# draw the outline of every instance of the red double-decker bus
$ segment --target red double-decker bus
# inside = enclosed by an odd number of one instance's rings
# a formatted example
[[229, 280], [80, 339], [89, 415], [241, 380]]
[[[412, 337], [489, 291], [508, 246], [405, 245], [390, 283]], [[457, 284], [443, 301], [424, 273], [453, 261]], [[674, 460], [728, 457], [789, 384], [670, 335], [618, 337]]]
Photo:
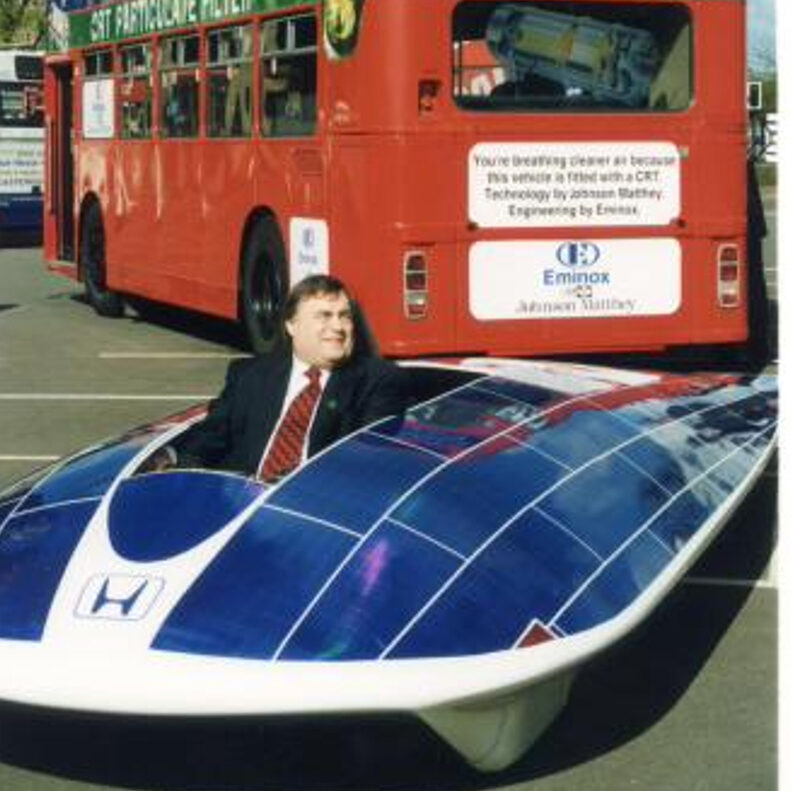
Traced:
[[311, 272], [330, 272], [347, 281], [364, 306], [384, 354], [403, 356], [441, 353], [526, 354], [652, 349], [701, 344], [738, 344], [748, 337], [748, 253], [745, 73], [745, 3], [732, 0], [323, 0], [120, 0], [69, 14], [67, 49], [49, 57], [46, 71], [47, 165], [45, 256], [52, 265], [83, 279], [90, 301], [100, 314], [117, 315], [130, 294], [243, 322], [255, 350], [268, 349], [275, 334], [275, 317], [289, 284]]

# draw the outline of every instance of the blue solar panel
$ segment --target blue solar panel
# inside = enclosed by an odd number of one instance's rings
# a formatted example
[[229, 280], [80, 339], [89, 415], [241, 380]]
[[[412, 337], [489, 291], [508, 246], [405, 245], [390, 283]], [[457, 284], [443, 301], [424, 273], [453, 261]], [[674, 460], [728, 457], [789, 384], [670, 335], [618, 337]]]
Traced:
[[648, 431], [672, 421], [676, 421], [694, 413], [694, 409], [692, 405], [681, 403], [676, 399], [653, 398], [642, 400], [621, 407], [616, 410], [617, 414], [633, 424], [638, 426], [644, 431]]
[[8, 499], [0, 503], [0, 530], [1, 532], [3, 523], [7, 517], [14, 509], [19, 499]]
[[552, 405], [566, 400], [569, 396], [542, 387], [538, 387], [524, 382], [512, 380], [496, 376], [492, 376], [482, 381], [477, 382], [471, 386], [471, 390], [504, 396], [512, 401], [528, 405], [531, 412], [548, 409]]
[[50, 473], [53, 465], [48, 465], [35, 471], [3, 491], [0, 495], [0, 504], [4, 504], [10, 501], [17, 501], [26, 496], [34, 486]]
[[207, 473], [185, 472], [171, 472], [164, 475], [152, 475], [129, 479], [123, 482], [113, 496], [109, 510], [109, 534], [114, 549], [121, 557], [140, 562], [147, 562], [166, 559], [192, 548], [222, 528], [249, 505], [263, 490], [261, 484], [245, 478]]
[[131, 441], [125, 441], [105, 446], [80, 456], [68, 462], [53, 475], [38, 485], [23, 504], [26, 509], [87, 497], [101, 496], [106, 492], [122, 469], [151, 437], [147, 436], [140, 436]]
[[608, 556], [632, 535], [636, 527], [644, 522], [668, 500], [669, 495], [648, 477], [616, 455], [610, 455], [594, 463], [569, 479], [567, 483], [547, 495], [541, 504], [541, 509], [565, 526], [582, 541], [603, 557]]
[[11, 518], [0, 536], [0, 638], [35, 640], [41, 636], [51, 603], [64, 569], [98, 504], [96, 501], [44, 509]]
[[392, 650], [392, 657], [408, 657], [475, 654], [512, 647], [533, 618], [545, 622], [599, 565], [599, 559], [566, 532], [534, 511], [530, 511], [515, 521], [482, 551], [408, 633]]
[[355, 545], [356, 537], [299, 517], [265, 508], [254, 515], [192, 587], [171, 614], [153, 643], [153, 647], [168, 650], [256, 658], [270, 658], [296, 619], [306, 607], [328, 577]]
[[631, 541], [612, 560], [588, 585], [582, 588], [579, 594], [557, 619], [557, 625], [566, 633], [572, 633], [593, 627], [615, 616], [625, 607], [632, 603], [639, 593], [649, 585], [669, 562], [672, 556], [671, 552], [650, 533], [644, 532]]
[[556, 463], [507, 438], [478, 448], [469, 455], [447, 467], [424, 483], [398, 507], [393, 517], [446, 544], [465, 555], [472, 552], [507, 520], [563, 477], [566, 471]]
[[353, 659], [376, 658], [424, 603], [459, 566], [461, 562], [459, 558], [392, 523], [385, 523], [366, 540], [334, 581], [316, 609], [312, 611], [290, 639], [280, 657], [284, 659]]
[[452, 458], [519, 424], [537, 412], [536, 406], [556, 400], [558, 396], [549, 391], [496, 379], [486, 379], [479, 385], [480, 380], [463, 389], [425, 405], [410, 410], [398, 436], [404, 441], [431, 451], [447, 458]]
[[568, 412], [563, 408], [552, 414], [548, 425], [537, 428], [530, 439], [531, 446], [572, 469], [579, 467], [594, 458], [639, 435], [639, 429], [607, 412], [578, 403], [568, 407]]
[[756, 392], [760, 392], [765, 398], [777, 398], [779, 393], [777, 376], [771, 375], [762, 375], [754, 376], [750, 381], [750, 385]]
[[686, 397], [674, 399], [673, 403], [689, 404], [694, 409], [698, 409], [702, 406], [728, 405], [750, 396], [754, 393], [748, 379], [743, 379], [738, 382], [730, 382], [726, 380], [705, 388], [699, 393]]
[[442, 460], [427, 452], [399, 444], [387, 438], [366, 432], [357, 435], [338, 447], [330, 454], [317, 458], [273, 494], [271, 501], [274, 505], [324, 519], [346, 527], [361, 534], [366, 532], [398, 497], [440, 464]]
[[[668, 493], [674, 494], [685, 488], [687, 481], [687, 474], [676, 453], [672, 452], [666, 445], [660, 443], [657, 436], [640, 439], [619, 451], [619, 455], [627, 459], [651, 478]], [[683, 428], [679, 428], [677, 433], [688, 436]]]
[[770, 443], [778, 425], [776, 423], [771, 426], [763, 430], [757, 435], [747, 444], [742, 446], [740, 449], [754, 459], [764, 451]]
[[695, 481], [690, 490], [708, 510], [713, 511], [733, 492], [748, 472], [751, 466], [748, 455], [740, 449], [725, 456], [708, 470], [706, 475]]
[[711, 510], [691, 492], [685, 492], [676, 499], [651, 522], [650, 531], [668, 547], [677, 552], [681, 550], [700, 527], [703, 522], [710, 516]]

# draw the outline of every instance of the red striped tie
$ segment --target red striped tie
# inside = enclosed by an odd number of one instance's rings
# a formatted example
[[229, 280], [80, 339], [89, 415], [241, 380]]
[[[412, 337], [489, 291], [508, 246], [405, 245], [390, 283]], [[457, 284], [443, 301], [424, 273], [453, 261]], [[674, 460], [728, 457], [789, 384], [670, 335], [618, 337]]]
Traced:
[[273, 439], [268, 452], [259, 466], [257, 476], [267, 482], [274, 482], [288, 473], [299, 465], [310, 421], [321, 393], [320, 378], [320, 369], [311, 366], [304, 374], [310, 381], [297, 395], [288, 408]]

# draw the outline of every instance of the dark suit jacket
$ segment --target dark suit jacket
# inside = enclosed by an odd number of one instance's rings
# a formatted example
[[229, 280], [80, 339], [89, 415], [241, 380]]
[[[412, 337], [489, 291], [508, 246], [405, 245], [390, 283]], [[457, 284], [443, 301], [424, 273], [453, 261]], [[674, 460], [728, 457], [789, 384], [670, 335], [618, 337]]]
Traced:
[[[291, 370], [292, 356], [290, 351], [232, 362], [228, 369], [225, 386], [219, 397], [211, 402], [206, 418], [189, 429], [174, 443], [180, 466], [197, 466], [227, 469], [247, 474], [254, 474], [281, 412]], [[324, 388], [308, 439], [308, 456], [314, 454], [346, 434], [386, 416], [403, 414], [406, 406], [404, 375], [394, 364], [377, 357], [363, 357], [349, 362], [332, 373]]]

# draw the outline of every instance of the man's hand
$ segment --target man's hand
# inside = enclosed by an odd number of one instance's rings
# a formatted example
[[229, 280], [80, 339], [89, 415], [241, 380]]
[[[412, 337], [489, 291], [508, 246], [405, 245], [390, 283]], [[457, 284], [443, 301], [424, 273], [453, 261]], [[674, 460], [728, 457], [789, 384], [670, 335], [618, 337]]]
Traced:
[[176, 466], [176, 456], [174, 451], [170, 446], [165, 446], [155, 451], [141, 466], [138, 470], [138, 473], [146, 473], [163, 472]]

